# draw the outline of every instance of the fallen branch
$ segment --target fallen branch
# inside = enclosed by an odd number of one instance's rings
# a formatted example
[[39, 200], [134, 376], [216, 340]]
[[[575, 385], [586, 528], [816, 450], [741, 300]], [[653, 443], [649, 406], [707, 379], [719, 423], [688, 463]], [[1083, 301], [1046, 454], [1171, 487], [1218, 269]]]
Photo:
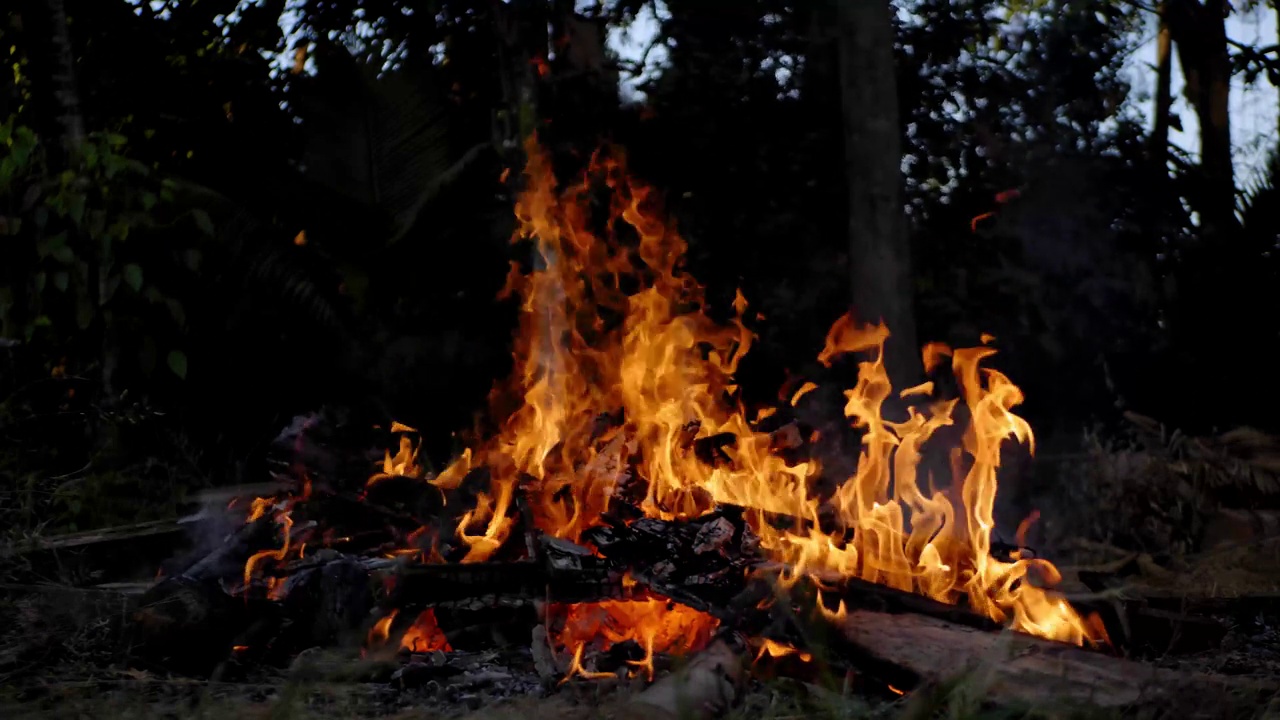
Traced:
[[918, 614], [895, 615], [855, 609], [838, 626], [841, 636], [869, 658], [915, 675], [923, 682], [940, 683], [971, 672], [985, 699], [1005, 705], [1035, 706], [1072, 704], [1109, 708], [1118, 708], [1159, 703], [1178, 707], [1182, 717], [1194, 717], [1193, 707], [1212, 705], [1214, 717], [1234, 716], [1222, 711], [1229, 706], [1256, 708], [1258, 702], [1276, 692], [1276, 686], [1206, 674], [1159, 668], [1013, 632], [993, 633]]

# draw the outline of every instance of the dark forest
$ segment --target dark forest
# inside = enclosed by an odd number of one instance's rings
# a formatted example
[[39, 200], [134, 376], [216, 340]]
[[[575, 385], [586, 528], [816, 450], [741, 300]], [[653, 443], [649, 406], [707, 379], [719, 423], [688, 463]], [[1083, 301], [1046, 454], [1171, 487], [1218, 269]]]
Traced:
[[[1238, 38], [1240, 23], [1275, 22], [1275, 3], [1196, 0], [13, 0], [0, 26], [0, 604], [0, 711], [9, 717], [516, 717], [769, 717], [1263, 717], [1280, 688], [1280, 398], [1272, 362], [1280, 353], [1280, 148], [1233, 145], [1234, 94], [1280, 87], [1280, 37]], [[1080, 671], [1070, 683], [1032, 660], [994, 660], [987, 643], [1011, 636]], [[709, 663], [737, 679], [699, 682]], [[674, 702], [686, 679], [697, 704]]]

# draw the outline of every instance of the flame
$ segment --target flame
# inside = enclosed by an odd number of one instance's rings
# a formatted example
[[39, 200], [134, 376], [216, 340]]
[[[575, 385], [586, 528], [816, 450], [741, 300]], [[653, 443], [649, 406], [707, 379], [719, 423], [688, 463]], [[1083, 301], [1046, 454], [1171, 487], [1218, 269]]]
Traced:
[[426, 653], [440, 650], [451, 653], [452, 648], [446, 636], [437, 623], [434, 610], [429, 608], [421, 613], [401, 638], [400, 645], [401, 649], [416, 653]]
[[[284, 560], [290, 549], [291, 533], [293, 523], [288, 506], [277, 514], [274, 519], [282, 530], [283, 538], [281, 547], [276, 549], [260, 551], [250, 556], [244, 565], [243, 574], [244, 590], [247, 595], [256, 569], [264, 560], [273, 559], [278, 562]], [[283, 584], [279, 582], [279, 578], [269, 578], [268, 591], [269, 597], [280, 600], [283, 596]], [[254, 501], [254, 520], [259, 514], [259, 502], [263, 498], [259, 498]]]
[[574, 655], [565, 679], [575, 676], [592, 677], [593, 673], [584, 670], [580, 664], [584, 647], [594, 642], [604, 651], [620, 642], [634, 641], [646, 651], [642, 660], [628, 662], [639, 672], [643, 671], [651, 681], [654, 675], [653, 659], [654, 653], [683, 654], [705, 647], [719, 624], [715, 618], [692, 608], [655, 597], [643, 600], [607, 601], [553, 607], [552, 613], [564, 615], [563, 628], [554, 638], [556, 646], [573, 649]]
[[[1029, 581], [1052, 585], [1059, 577], [1053, 565], [1037, 559], [999, 560], [990, 555], [993, 507], [1003, 444], [1011, 438], [1034, 450], [1033, 431], [1012, 409], [1023, 400], [1020, 390], [1000, 372], [980, 365], [996, 351], [988, 347], [955, 350], [935, 342], [923, 347], [924, 366], [931, 372], [949, 363], [962, 389], [960, 398], [928, 400], [935, 386], [925, 383], [898, 393], [917, 400], [904, 421], [890, 421], [881, 410], [893, 391], [882, 361], [890, 330], [882, 325], [858, 326], [848, 314], [836, 320], [817, 359], [828, 368], [838, 356], [859, 353], [857, 382], [845, 392], [844, 415], [864, 435], [857, 469], [825, 503], [809, 495], [809, 485], [821, 468], [815, 460], [790, 464], [772, 452], [769, 435], [754, 430], [747, 411], [735, 399], [734, 372], [755, 338], [742, 321], [749, 304], [738, 292], [727, 324], [711, 320], [702, 288], [682, 267], [686, 243], [662, 214], [653, 189], [628, 176], [620, 153], [598, 151], [581, 179], [559, 191], [547, 154], [530, 138], [513, 242], [531, 246], [534, 266], [526, 273], [514, 263], [501, 296], [520, 299], [521, 313], [513, 350], [515, 372], [489, 396], [498, 431], [471, 446], [453, 465], [427, 482], [454, 488], [473, 467], [488, 467], [492, 486], [464, 516], [456, 534], [469, 547], [464, 563], [486, 560], [505, 542], [515, 522], [510, 514], [517, 489], [529, 503], [538, 530], [575, 541], [610, 508], [624, 470], [631, 470], [648, 484], [639, 508], [651, 518], [696, 518], [720, 502], [744, 506], [766, 552], [792, 567], [791, 578], [807, 572], [838, 573], [969, 606], [1022, 632], [1079, 644], [1105, 638], [1059, 597]], [[560, 640], [581, 659], [581, 646], [601, 631], [607, 643], [627, 639], [658, 648], [663, 605], [596, 603], [571, 612], [627, 617], [627, 623], [586, 622], [591, 638], [570, 631]], [[933, 477], [917, 477], [926, 444], [939, 428], [964, 421], [963, 444], [952, 453], [956, 473], [949, 490], [935, 489]], [[386, 456], [382, 474], [422, 476], [413, 445], [403, 437], [398, 454]], [[733, 438], [723, 449], [724, 462], [706, 463], [694, 452], [695, 441], [713, 436]], [[589, 211], [600, 183], [612, 193], [608, 218], [594, 218]], [[780, 530], [763, 521], [765, 512], [793, 516], [796, 525]], [[833, 533], [817, 529], [823, 511], [837, 518]], [[790, 397], [792, 405], [817, 386], [808, 382]], [[622, 418], [601, 433], [598, 418]]]
[[372, 648], [386, 643], [389, 638], [391, 626], [398, 614], [398, 609], [393, 609], [389, 614], [379, 619], [369, 631], [366, 641], [366, 646]]
[[809, 652], [800, 651], [793, 647], [770, 639], [764, 638], [762, 640], [760, 649], [755, 658], [756, 663], [766, 655], [772, 658], [779, 658], [794, 654], [803, 662], [811, 662], [812, 656]]

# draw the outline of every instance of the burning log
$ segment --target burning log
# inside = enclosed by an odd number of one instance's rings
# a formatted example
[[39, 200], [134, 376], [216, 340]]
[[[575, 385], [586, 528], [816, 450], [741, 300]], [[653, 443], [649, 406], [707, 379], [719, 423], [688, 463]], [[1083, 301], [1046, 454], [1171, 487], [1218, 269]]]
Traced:
[[254, 614], [247, 603], [235, 603], [222, 587], [221, 580], [239, 575], [249, 557], [270, 544], [275, 533], [271, 518], [264, 516], [242, 526], [206, 555], [176, 575], [165, 578], [144, 593], [132, 617], [135, 642], [143, 656], [185, 667], [205, 669], [225, 657], [233, 644], [232, 639], [248, 628]]

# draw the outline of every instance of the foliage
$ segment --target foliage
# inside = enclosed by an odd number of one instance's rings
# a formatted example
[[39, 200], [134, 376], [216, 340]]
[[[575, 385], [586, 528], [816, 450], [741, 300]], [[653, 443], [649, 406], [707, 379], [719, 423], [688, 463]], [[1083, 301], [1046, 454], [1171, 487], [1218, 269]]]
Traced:
[[[0, 377], [9, 422], [59, 410], [73, 388], [87, 419], [71, 433], [97, 435], [43, 473], [25, 456], [21, 473], [44, 479], [76, 470], [110, 441], [131, 401], [151, 403], [186, 438], [165, 444], [164, 466], [185, 465], [176, 447], [193, 443], [218, 476], [252, 475], [266, 440], [290, 415], [330, 402], [363, 408], [371, 423], [390, 413], [421, 427], [442, 454], [507, 363], [511, 307], [493, 302], [514, 253], [508, 244], [512, 182], [500, 181], [513, 72], [500, 49], [509, 31], [488, 1], [442, 0], [411, 10], [400, 0], [280, 0], [140, 3], [66, 0], [85, 126], [101, 130], [70, 156], [63, 155], [51, 95], [38, 82], [43, 41], [13, 22], [0, 29], [17, 74], [4, 78], [4, 153], [0, 163], [0, 335], [19, 343], [10, 377]], [[1073, 0], [904, 0], [897, 15], [900, 106], [920, 337], [969, 344], [983, 331], [997, 335], [1002, 368], [1027, 390], [1029, 418], [1042, 434], [1069, 433], [1122, 404], [1191, 428], [1223, 418], [1265, 424], [1272, 404], [1252, 390], [1184, 380], [1210, 377], [1225, 350], [1242, 377], [1263, 376], [1277, 333], [1274, 319], [1233, 310], [1268, 307], [1276, 276], [1275, 174], [1242, 192], [1240, 238], [1230, 248], [1204, 246], [1183, 200], [1194, 193], [1194, 159], [1174, 152], [1172, 173], [1150, 167], [1144, 119], [1125, 70], [1149, 21], [1140, 4]], [[565, 38], [550, 38], [551, 73], [537, 86], [544, 130], [569, 170], [606, 135], [629, 148], [633, 167], [666, 193], [713, 306], [725, 309], [739, 286], [761, 316], [750, 320], [762, 337], [741, 370], [747, 401], [768, 399], [792, 370], [803, 370], [848, 295], [846, 191], [832, 2], [628, 0], [578, 8], [591, 23], [621, 30], [647, 7], [659, 21], [652, 57], [666, 57], [639, 85], [645, 97], [631, 105], [618, 99], [612, 72], [601, 73], [591, 91], [564, 66]], [[1267, 50], [1236, 47], [1240, 73], [1269, 73]], [[137, 454], [94, 464], [93, 473], [141, 467]], [[51, 383], [58, 388], [37, 412], [24, 392]], [[567, 4], [525, 0], [511, 6], [552, 15]]]
[[[135, 359], [141, 373], [153, 373], [161, 359], [175, 376], [186, 377], [187, 358], [181, 346], [186, 311], [176, 292], [200, 269], [200, 237], [210, 237], [214, 231], [208, 214], [196, 207], [175, 211], [176, 183], [154, 175], [149, 168], [125, 155], [126, 138], [115, 133], [94, 133], [72, 155], [71, 166], [58, 172], [48, 164], [46, 148], [29, 128], [17, 124], [12, 116], [0, 128], [0, 140], [10, 151], [0, 164], [0, 204], [7, 208], [3, 283], [0, 287], [0, 334], [67, 352], [75, 361], [88, 360], [103, 350], [121, 354], [119, 359]], [[91, 330], [105, 344], [94, 347], [81, 334]], [[187, 241], [174, 244], [171, 230], [189, 233]]]

